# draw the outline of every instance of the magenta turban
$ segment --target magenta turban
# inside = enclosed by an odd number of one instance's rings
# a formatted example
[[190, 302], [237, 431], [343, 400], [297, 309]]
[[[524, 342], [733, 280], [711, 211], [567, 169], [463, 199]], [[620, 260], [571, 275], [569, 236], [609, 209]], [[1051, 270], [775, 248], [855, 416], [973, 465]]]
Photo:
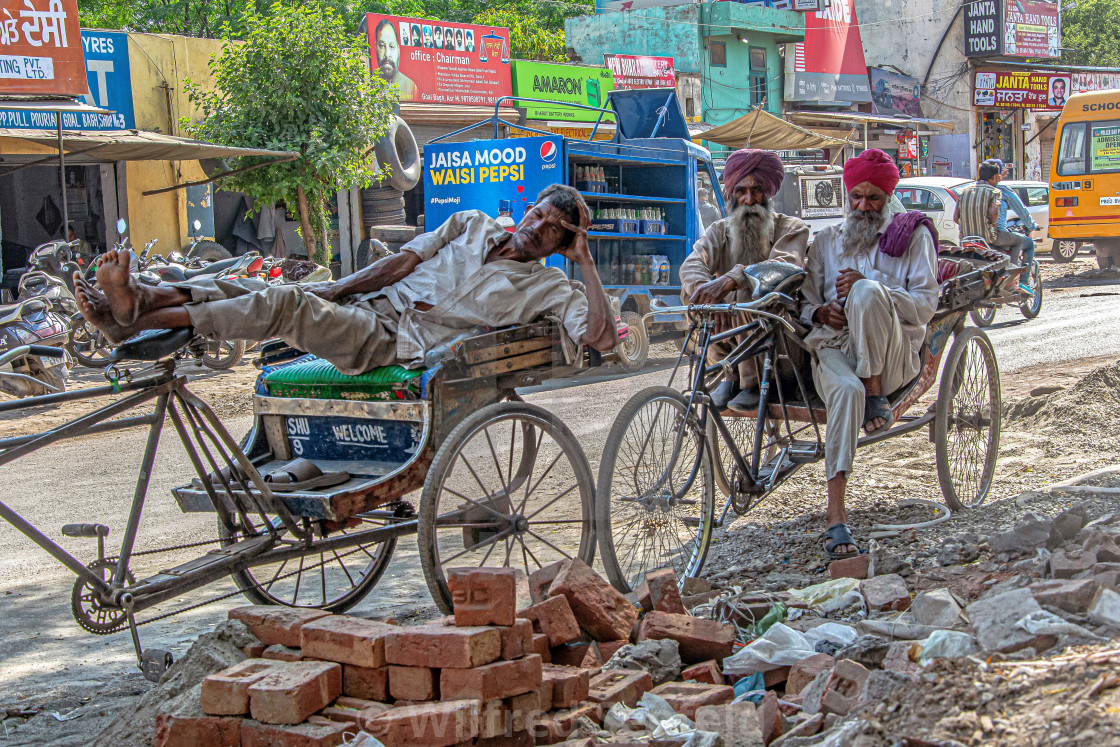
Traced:
[[724, 172], [724, 194], [729, 198], [738, 184], [747, 176], [753, 176], [767, 192], [770, 197], [776, 194], [784, 180], [784, 167], [782, 162], [774, 152], [758, 149], [740, 149], [730, 154], [725, 161]]
[[847, 161], [843, 168], [843, 180], [845, 188], [849, 192], [856, 186], [864, 182], [868, 182], [889, 194], [892, 194], [900, 179], [899, 171], [893, 160], [884, 151], [877, 149], [870, 149], [864, 151], [858, 156]]

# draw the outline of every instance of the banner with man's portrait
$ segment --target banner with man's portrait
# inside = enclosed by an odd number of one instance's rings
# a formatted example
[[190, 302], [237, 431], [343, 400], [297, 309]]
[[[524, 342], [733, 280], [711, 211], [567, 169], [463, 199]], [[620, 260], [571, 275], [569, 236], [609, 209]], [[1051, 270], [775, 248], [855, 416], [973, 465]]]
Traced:
[[501, 97], [511, 95], [509, 32], [505, 28], [481, 26], [376, 14], [370, 13], [363, 22], [370, 47], [372, 69], [399, 89], [401, 102], [471, 105], [492, 105]]

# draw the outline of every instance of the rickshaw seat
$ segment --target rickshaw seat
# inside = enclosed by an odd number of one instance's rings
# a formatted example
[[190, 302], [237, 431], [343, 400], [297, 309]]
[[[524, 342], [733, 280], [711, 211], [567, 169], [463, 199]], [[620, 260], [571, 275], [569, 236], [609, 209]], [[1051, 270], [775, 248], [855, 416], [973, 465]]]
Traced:
[[185, 347], [195, 336], [194, 328], [180, 328], [168, 330], [150, 330], [139, 333], [116, 347], [108, 358], [111, 362], [134, 361], [157, 361], [175, 353]]
[[961, 267], [958, 260], [941, 257], [937, 258], [937, 283], [940, 285], [955, 277], [959, 274]]
[[270, 396], [286, 398], [339, 399], [370, 401], [414, 400], [419, 397], [420, 381], [425, 369], [410, 370], [397, 365], [380, 367], [356, 376], [350, 376], [340, 373], [334, 365], [323, 359], [311, 357], [272, 370], [262, 376], [262, 384]]
[[795, 297], [807, 274], [805, 270], [791, 263], [775, 261], [764, 261], [744, 267], [744, 273], [752, 289], [754, 298], [758, 299], [772, 292], [778, 292]]

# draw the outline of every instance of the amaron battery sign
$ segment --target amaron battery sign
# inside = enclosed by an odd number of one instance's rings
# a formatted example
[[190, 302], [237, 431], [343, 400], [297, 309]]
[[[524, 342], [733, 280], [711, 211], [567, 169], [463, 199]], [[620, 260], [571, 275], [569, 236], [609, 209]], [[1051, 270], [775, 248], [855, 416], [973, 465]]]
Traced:
[[805, 40], [796, 44], [794, 58], [786, 57], [786, 76], [785, 97], [786, 101], [821, 101], [872, 102], [871, 92], [861, 38], [853, 0], [833, 0], [825, 10], [805, 14]]
[[0, 0], [0, 94], [29, 95], [79, 96], [88, 94], [76, 0]]

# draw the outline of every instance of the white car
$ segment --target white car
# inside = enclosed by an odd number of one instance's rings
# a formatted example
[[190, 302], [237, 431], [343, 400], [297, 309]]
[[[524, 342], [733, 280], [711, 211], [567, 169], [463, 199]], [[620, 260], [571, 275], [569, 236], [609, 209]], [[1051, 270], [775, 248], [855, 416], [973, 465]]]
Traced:
[[941, 242], [959, 246], [959, 227], [953, 219], [956, 210], [957, 198], [960, 189], [972, 183], [972, 179], [963, 179], [956, 177], [913, 177], [900, 180], [895, 193], [906, 210], [916, 210], [925, 213], [935, 225]]

